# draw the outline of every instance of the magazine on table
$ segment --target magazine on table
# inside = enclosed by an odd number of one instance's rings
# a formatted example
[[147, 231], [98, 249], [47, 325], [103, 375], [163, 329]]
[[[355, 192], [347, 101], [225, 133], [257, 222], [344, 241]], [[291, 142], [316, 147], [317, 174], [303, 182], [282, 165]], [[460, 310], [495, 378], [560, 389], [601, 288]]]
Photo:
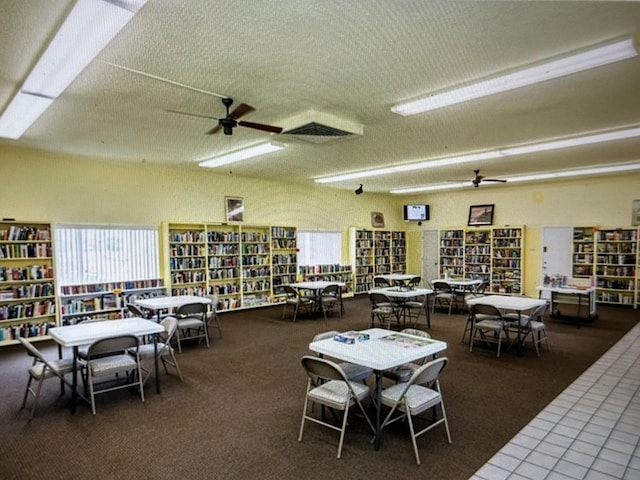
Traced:
[[399, 333], [396, 333], [383, 337], [382, 340], [394, 343], [405, 348], [418, 348], [426, 346], [435, 342], [431, 339], [418, 337]]

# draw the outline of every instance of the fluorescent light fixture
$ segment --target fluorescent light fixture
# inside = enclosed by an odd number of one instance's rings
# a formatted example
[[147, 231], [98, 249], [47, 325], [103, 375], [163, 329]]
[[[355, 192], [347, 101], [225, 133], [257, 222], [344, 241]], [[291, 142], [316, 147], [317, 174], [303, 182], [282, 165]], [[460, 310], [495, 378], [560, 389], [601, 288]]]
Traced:
[[211, 158], [200, 162], [198, 166], [212, 168], [240, 161], [254, 157], [268, 154], [285, 148], [285, 145], [274, 142], [269, 142], [256, 145]]
[[[550, 172], [544, 172], [526, 175], [507, 177], [502, 177], [510, 183], [526, 182], [584, 176], [635, 171], [640, 171], [640, 163], [627, 163], [625, 164], [612, 165], [569, 170], [565, 170]], [[410, 187], [391, 190], [390, 193], [395, 194], [404, 194], [445, 190], [469, 187], [470, 182], [454, 182], [456, 183], [439, 184], [423, 186]]]
[[[72, 82], [145, 4], [148, 0], [78, 0], [72, 10], [14, 98], [0, 119], [0, 136], [18, 139], [44, 111]], [[13, 116], [19, 107], [13, 107], [16, 102], [19, 106], [30, 102], [38, 108], [20, 110], [20, 116]], [[41, 100], [18, 98], [26, 95], [50, 100], [46, 106], [42, 108], [45, 102]], [[19, 123], [20, 128], [10, 126]]]
[[317, 183], [330, 183], [390, 174], [438, 167], [483, 160], [504, 156], [498, 151], [478, 153], [464, 155], [453, 157], [447, 157], [433, 160], [429, 160], [415, 163], [398, 165], [387, 167], [343, 174], [327, 177], [318, 178], [314, 180]]
[[20, 138], [33, 122], [37, 118], [54, 102], [54, 99], [41, 96], [18, 92], [0, 118], [0, 137], [10, 138], [16, 140]]
[[396, 105], [391, 108], [392, 112], [405, 116], [413, 115], [483, 97], [527, 86], [605, 65], [637, 56], [638, 52], [632, 37], [623, 40], [603, 45], [587, 50], [583, 50], [572, 54], [499, 76], [494, 77], [412, 101]]
[[498, 150], [463, 155], [452, 157], [447, 157], [419, 162], [343, 174], [315, 179], [316, 183], [330, 183], [365, 178], [382, 175], [446, 166], [483, 160], [514, 156], [530, 153], [547, 151], [627, 139], [640, 137], [640, 127], [634, 127], [622, 130], [611, 131], [538, 143], [515, 147], [511, 147]]
[[507, 156], [538, 152], [588, 145], [605, 142], [633, 138], [640, 136], [640, 127], [625, 130], [613, 131], [601, 133], [546, 142], [524, 146], [508, 148], [499, 150], [503, 156]]

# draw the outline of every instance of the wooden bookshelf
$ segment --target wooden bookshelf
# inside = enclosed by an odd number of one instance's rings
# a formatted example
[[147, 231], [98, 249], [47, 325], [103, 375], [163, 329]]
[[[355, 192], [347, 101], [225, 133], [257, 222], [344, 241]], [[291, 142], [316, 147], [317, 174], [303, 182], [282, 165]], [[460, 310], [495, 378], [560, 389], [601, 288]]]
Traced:
[[50, 338], [47, 334], [48, 329], [58, 324], [57, 315], [56, 292], [54, 261], [54, 251], [52, 239], [52, 229], [50, 223], [2, 221], [0, 225], [0, 346], [18, 343], [17, 337], [26, 337], [32, 340], [42, 340]]
[[457, 277], [463, 277], [465, 273], [464, 266], [464, 229], [446, 229], [439, 232], [439, 274], [441, 279], [449, 275]]
[[457, 228], [444, 229], [439, 232], [439, 276], [444, 277], [448, 274], [453, 277], [463, 277], [469, 279], [478, 279], [488, 282], [489, 286], [487, 290], [493, 293], [518, 295], [523, 293], [523, 278], [524, 226], [512, 227], [508, 226], [500, 227], [489, 227]]
[[295, 227], [286, 227], [272, 226], [271, 231], [272, 276], [273, 286], [276, 287], [280, 285], [294, 283], [296, 279], [298, 267], [297, 252], [297, 235]]
[[112, 320], [124, 318], [128, 316], [127, 304], [133, 303], [138, 299], [148, 298], [166, 295], [166, 290], [161, 279], [150, 279], [146, 280], [87, 284], [61, 286], [59, 298], [60, 312], [60, 320], [62, 325], [72, 325], [88, 319], [94, 319]]
[[218, 297], [217, 310], [221, 311], [270, 305], [275, 302], [274, 286], [295, 282], [297, 271], [297, 232], [294, 227], [276, 226], [252, 226], [237, 224], [185, 224], [164, 222], [162, 226], [163, 278], [171, 294], [214, 295]]

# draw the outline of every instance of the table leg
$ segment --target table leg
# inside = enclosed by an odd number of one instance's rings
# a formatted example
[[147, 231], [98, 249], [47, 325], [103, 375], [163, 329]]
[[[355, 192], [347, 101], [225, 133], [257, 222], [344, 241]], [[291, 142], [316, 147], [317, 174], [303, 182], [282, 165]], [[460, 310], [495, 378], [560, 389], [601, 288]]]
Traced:
[[153, 343], [154, 341], [154, 361], [155, 373], [156, 393], [160, 395], [160, 384], [159, 371], [158, 348], [158, 334], [156, 334], [152, 337], [154, 338]]
[[380, 449], [382, 432], [381, 431], [381, 397], [383, 377], [382, 376], [382, 371], [376, 369], [375, 373], [376, 381], [375, 389], [376, 387], [376, 392], [374, 401], [375, 403], [376, 416], [375, 421], [375, 443], [374, 447], [376, 451]]
[[73, 346], [73, 356], [72, 379], [72, 385], [71, 402], [70, 406], [72, 415], [76, 413], [76, 406], [78, 394], [77, 391], [78, 381], [77, 377], [78, 351], [78, 346]]

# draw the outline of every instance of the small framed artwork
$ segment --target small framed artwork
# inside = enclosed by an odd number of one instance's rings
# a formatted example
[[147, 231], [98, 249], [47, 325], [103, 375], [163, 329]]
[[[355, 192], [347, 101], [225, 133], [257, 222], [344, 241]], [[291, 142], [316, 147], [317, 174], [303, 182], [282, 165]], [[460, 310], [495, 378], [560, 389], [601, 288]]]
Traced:
[[632, 226], [636, 226], [640, 225], [640, 200], [635, 200], [633, 201], [632, 222]]
[[226, 222], [242, 222], [244, 219], [244, 203], [243, 198], [235, 197], [225, 197], [225, 204]]
[[494, 208], [494, 204], [488, 204], [484, 205], [476, 205], [470, 206], [468, 220], [468, 226], [473, 226], [492, 225], [493, 221]]
[[384, 220], [384, 216], [382, 212], [371, 212], [371, 219], [372, 227], [384, 227], [385, 225]]

